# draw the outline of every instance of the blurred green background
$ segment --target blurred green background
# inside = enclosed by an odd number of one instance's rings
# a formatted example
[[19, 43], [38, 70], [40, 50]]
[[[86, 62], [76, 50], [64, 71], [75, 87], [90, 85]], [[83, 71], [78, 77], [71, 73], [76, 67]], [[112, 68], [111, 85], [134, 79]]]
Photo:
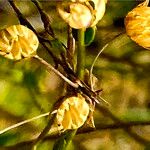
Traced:
[[[110, 43], [106, 50], [101, 54], [94, 67], [94, 73], [98, 80], [97, 88], [103, 88], [102, 97], [104, 98], [110, 103], [109, 110], [111, 110], [115, 116], [125, 121], [145, 121], [150, 120], [150, 52], [139, 46], [129, 39], [125, 33], [124, 22], [124, 18], [128, 12], [137, 5], [140, 1], [126, 0], [108, 0], [107, 7], [105, 15], [102, 20], [98, 23], [95, 39], [91, 45], [86, 48], [86, 68], [90, 69], [92, 63], [97, 54], [104, 44], [110, 42]], [[0, 56], [0, 130], [18, 122], [41, 114], [50, 110], [57, 99], [62, 95], [63, 89], [63, 81], [52, 72], [49, 74], [36, 60], [30, 59], [26, 59], [15, 63]], [[75, 137], [70, 149], [79, 150], [150, 150], [150, 147], [142, 144], [136, 141], [121, 129], [109, 129], [105, 130], [97, 130], [90, 133], [80, 134]], [[42, 118], [40, 119], [10, 131], [4, 134], [0, 135], [0, 150], [10, 149], [15, 150], [17, 149], [12, 147], [8, 148], [3, 148], [20, 142], [29, 140], [36, 137], [45, 126], [48, 118]], [[66, 25], [57, 14], [56, 9], [56, 5], [57, 1], [53, 1], [41, 1], [43, 7], [51, 17], [52, 25], [55, 33], [60, 40], [66, 44]], [[17, 5], [21, 11], [37, 30], [39, 32], [43, 32], [43, 27], [38, 13], [34, 5], [29, 1], [17, 1]], [[6, 0], [0, 0], [0, 29], [1, 29], [14, 24], [18, 24], [17, 18]], [[96, 127], [111, 123], [113, 121], [96, 109], [94, 116]], [[150, 141], [150, 126], [138, 126], [133, 128], [134, 131], [144, 138]], [[51, 150], [55, 140], [51, 139], [39, 144], [38, 150]], [[38, 54], [50, 62], [53, 62], [44, 49], [40, 47], [38, 50]], [[18, 149], [22, 150], [22, 149], [29, 150], [29, 148], [22, 145]], [[115, 37], [120, 34], [122, 34], [116, 38]]]

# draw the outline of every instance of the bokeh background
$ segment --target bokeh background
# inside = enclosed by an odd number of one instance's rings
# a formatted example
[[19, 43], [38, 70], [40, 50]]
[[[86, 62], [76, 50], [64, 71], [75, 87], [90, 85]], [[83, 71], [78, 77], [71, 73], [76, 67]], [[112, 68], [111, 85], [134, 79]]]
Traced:
[[[124, 121], [146, 121], [150, 120], [150, 51], [146, 50], [130, 40], [128, 36], [125, 33], [124, 18], [128, 12], [137, 5], [141, 1], [127, 0], [109, 0], [107, 6], [106, 13], [102, 20], [98, 23], [97, 27], [96, 36], [92, 44], [86, 48], [86, 68], [90, 69], [92, 63], [98, 52], [105, 44], [109, 42], [109, 45], [103, 53], [101, 54], [96, 63], [93, 70], [94, 74], [98, 80], [97, 87], [103, 89], [102, 96], [111, 104], [108, 108], [114, 115]], [[28, 119], [46, 112], [50, 111], [55, 101], [62, 95], [64, 82], [52, 72], [48, 73], [36, 60], [30, 59], [26, 59], [15, 63], [0, 56], [0, 130], [1, 130], [11, 125], [23, 120]], [[150, 146], [146, 145], [146, 147], [142, 141], [138, 142], [125, 131], [120, 128], [116, 129], [99, 129], [99, 126], [101, 126], [113, 123], [113, 122], [105, 113], [101, 113], [99, 109], [96, 109], [94, 116], [95, 123], [97, 130], [89, 133], [77, 134], [73, 142], [70, 147], [71, 150], [150, 150]], [[0, 150], [5, 150], [9, 149], [20, 150], [24, 149], [29, 150], [30, 148], [22, 144], [20, 147], [12, 147], [17, 143], [35, 138], [45, 126], [47, 122], [47, 117], [38, 120], [9, 131], [7, 133], [0, 135]], [[57, 14], [56, 7], [57, 1], [46, 0], [48, 1], [41, 1], [43, 7], [51, 17], [52, 25], [55, 33], [60, 40], [66, 44], [66, 25]], [[38, 13], [34, 5], [29, 1], [22, 0], [15, 2], [21, 11], [32, 24], [38, 32], [43, 32], [43, 26]], [[0, 0], [0, 29], [19, 23], [17, 18], [6, 0]], [[135, 133], [148, 140], [150, 140], [150, 126], [137, 126], [132, 128]], [[55, 139], [49, 139], [38, 145], [38, 150], [51, 150], [53, 146]], [[51, 58], [45, 50], [40, 46], [37, 53], [51, 63], [52, 62]]]

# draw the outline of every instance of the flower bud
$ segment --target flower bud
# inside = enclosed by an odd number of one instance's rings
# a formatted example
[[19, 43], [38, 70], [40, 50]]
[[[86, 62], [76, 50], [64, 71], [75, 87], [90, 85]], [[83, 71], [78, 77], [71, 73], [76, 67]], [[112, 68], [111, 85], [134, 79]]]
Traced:
[[38, 39], [34, 32], [26, 27], [22, 25], [14, 25], [0, 31], [0, 55], [2, 55], [7, 58], [17, 60], [23, 59], [21, 58], [25, 57], [31, 57], [36, 51], [38, 47], [39, 43]]
[[134, 41], [141, 46], [147, 49], [150, 49], [150, 17], [149, 19], [150, 13], [150, 7], [148, 7], [148, 2], [150, 2], [146, 0], [144, 3], [142, 3], [135, 8], [127, 14], [127, 15], [125, 19], [125, 24], [127, 35]]

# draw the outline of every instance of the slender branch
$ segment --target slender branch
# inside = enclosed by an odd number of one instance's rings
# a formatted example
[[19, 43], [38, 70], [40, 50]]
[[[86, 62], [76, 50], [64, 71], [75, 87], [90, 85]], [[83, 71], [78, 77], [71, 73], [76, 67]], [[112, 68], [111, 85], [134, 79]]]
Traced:
[[91, 89], [94, 90], [93, 88], [93, 84], [92, 75], [93, 69], [96, 62], [101, 53], [107, 48], [108, 44], [107, 44], [104, 46], [103, 47], [99, 52], [95, 58], [91, 66], [90, 71], [89, 77], [90, 75], [89, 79], [90, 77], [90, 83], [91, 81], [90, 86], [91, 84]]
[[72, 68], [74, 69], [73, 60], [74, 53], [75, 47], [74, 38], [73, 40], [72, 32], [72, 28], [68, 25], [67, 33], [68, 33], [67, 47], [67, 59]]
[[19, 24], [26, 25], [37, 35], [37, 33], [35, 29], [33, 27], [27, 20], [27, 18], [26, 20], [20, 11], [15, 4], [13, 0], [8, 0], [9, 4], [11, 5], [17, 16], [20, 22], [21, 23]]
[[44, 60], [40, 57], [37, 55], [35, 55], [34, 58], [38, 60], [39, 61], [41, 61], [39, 62], [46, 66], [48, 71], [51, 70], [65, 81], [70, 85], [75, 88], [78, 88], [80, 86], [76, 83], [74, 83], [62, 74], [51, 65]]
[[[140, 126], [145, 126], [150, 125], [150, 121], [132, 121], [130, 122], [118, 123], [108, 124], [110, 125], [104, 124], [96, 124], [96, 130], [91, 131], [87, 130], [86, 130], [82, 132], [77, 132], [77, 134], [82, 134], [89, 133], [87, 134], [95, 132], [98, 130], [106, 130], [110, 129], [113, 130], [125, 128]], [[34, 139], [31, 140], [18, 143], [16, 145], [8, 146], [13, 148], [17, 147], [21, 147], [21, 146], [33, 144], [33, 142], [36, 140]], [[42, 140], [44, 141], [53, 140], [59, 137], [59, 135], [49, 135], [45, 136]], [[143, 139], [147, 142], [145, 143], [149, 143], [150, 141], [145, 139]]]
[[5, 133], [8, 132], [8, 131], [23, 125], [35, 120], [36, 120], [49, 115], [49, 112], [42, 114], [38, 116], [34, 117], [30, 119], [25, 120], [21, 122], [17, 123], [2, 130], [0, 130], [0, 135]]
[[37, 8], [41, 16], [41, 19], [44, 25], [45, 31], [54, 38], [55, 38], [55, 36], [53, 30], [51, 26], [51, 21], [49, 16], [48, 15], [43, 9], [39, 1], [37, 0], [31, 0], [35, 5]]

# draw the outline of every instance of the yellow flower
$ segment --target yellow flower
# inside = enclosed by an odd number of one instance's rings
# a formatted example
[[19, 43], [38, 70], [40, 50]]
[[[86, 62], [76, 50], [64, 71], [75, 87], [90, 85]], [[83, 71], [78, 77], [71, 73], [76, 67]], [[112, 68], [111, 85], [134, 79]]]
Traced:
[[85, 28], [89, 26], [90, 26], [92, 18], [92, 14], [90, 10], [86, 5], [79, 3], [70, 3], [69, 6], [69, 12], [68, 12], [63, 9], [64, 5], [62, 4], [63, 5], [58, 5], [58, 11], [60, 15], [62, 18], [63, 19], [73, 28], [79, 29], [81, 28]]
[[76, 96], [74, 96], [66, 98], [63, 102], [58, 109], [51, 113], [56, 113], [56, 117], [53, 124], [51, 129], [50, 132], [56, 131], [63, 132], [70, 129], [77, 129], [81, 127], [85, 122], [86, 121], [89, 114], [90, 110], [89, 104], [85, 101], [85, 98], [80, 95]]
[[91, 25], [91, 27], [95, 26], [102, 18], [103, 17], [105, 12], [106, 6], [107, 1], [105, 0], [92, 0], [92, 1], [94, 4], [95, 9], [94, 7], [93, 11], [94, 15], [94, 19]]
[[65, 3], [65, 2], [58, 5], [58, 11], [63, 20], [67, 22], [72, 28], [78, 29], [91, 27], [95, 26], [98, 22], [100, 20], [101, 20], [104, 15], [105, 11], [106, 4], [106, 0], [72, 0], [72, 2]]
[[21, 58], [25, 57], [30, 57], [35, 54], [36, 51], [38, 47], [39, 43], [38, 39], [34, 32], [26, 27], [22, 25], [14, 25], [9, 27], [8, 27], [0, 31], [0, 55], [2, 55], [7, 58], [17, 60], [23, 59]]
[[149, 0], [147, 0], [143, 3], [142, 3], [135, 8], [127, 14], [126, 18], [125, 19], [125, 24], [127, 35], [134, 41], [141, 46], [147, 49], [150, 49], [150, 7], [148, 7]]

